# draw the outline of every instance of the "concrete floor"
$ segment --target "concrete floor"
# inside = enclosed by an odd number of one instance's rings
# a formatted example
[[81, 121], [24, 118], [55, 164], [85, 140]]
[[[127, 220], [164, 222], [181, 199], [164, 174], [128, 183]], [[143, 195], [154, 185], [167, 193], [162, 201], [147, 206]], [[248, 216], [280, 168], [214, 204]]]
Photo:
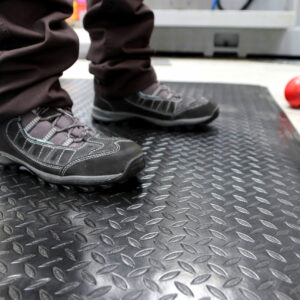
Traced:
[[[176, 81], [199, 82], [212, 82], [261, 85], [268, 87], [271, 93], [300, 134], [300, 109], [294, 109], [290, 108], [284, 97], [284, 89], [287, 82], [292, 78], [300, 75], [300, 65], [281, 62], [245, 60], [235, 59], [214, 59], [177, 58], [154, 58], [152, 61], [160, 81]], [[63, 78], [92, 78], [88, 71], [88, 62], [85, 60], [78, 60], [73, 66], [64, 73]]]

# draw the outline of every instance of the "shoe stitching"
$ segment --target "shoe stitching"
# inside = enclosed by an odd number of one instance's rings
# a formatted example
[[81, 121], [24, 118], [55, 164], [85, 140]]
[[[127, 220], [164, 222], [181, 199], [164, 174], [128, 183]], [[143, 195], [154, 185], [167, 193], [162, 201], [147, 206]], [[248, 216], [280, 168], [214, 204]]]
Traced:
[[[14, 142], [15, 144], [18, 137], [20, 132], [19, 131], [18, 129], [17, 132], [13, 140], [13, 144]], [[8, 131], [7, 134], [8, 136]]]
[[[17, 122], [18, 130], [15, 138], [14, 139], [15, 141], [19, 134], [20, 134], [24, 137], [26, 141], [33, 145], [39, 145], [42, 147], [39, 154], [38, 159], [45, 148], [51, 149], [45, 158], [45, 161], [53, 151], [58, 149], [63, 150], [69, 150], [73, 152], [72, 156], [68, 161], [70, 162], [75, 154], [79, 152], [78, 150], [83, 148], [86, 145], [84, 144], [80, 147], [76, 148], [75, 152], [72, 148], [61, 147], [59, 146], [53, 146], [47, 143], [47, 148], [42, 142], [38, 142], [33, 140], [28, 136], [24, 134], [23, 129], [17, 119], [13, 119], [9, 121], [6, 127], [6, 135], [14, 147], [25, 156], [29, 157], [28, 156], [28, 152], [22, 151], [18, 145], [16, 145], [14, 141], [9, 137], [8, 130], [10, 126], [13, 122]], [[64, 166], [57, 166], [47, 162], [43, 162], [38, 160], [31, 156], [30, 155], [30, 159], [39, 165], [47, 167], [50, 169], [54, 169], [58, 170], [64, 175], [69, 168], [77, 163], [95, 158], [107, 156], [116, 153], [120, 150], [120, 145], [117, 143], [124, 142], [128, 142], [128, 139], [120, 140], [117, 138], [112, 138], [108, 137], [106, 138], [101, 138], [104, 140], [113, 140], [116, 147], [113, 151], [105, 152], [95, 155], [82, 157]], [[91, 143], [104, 145], [102, 142], [88, 141]]]
[[[32, 148], [34, 145], [30, 145], [29, 150], [28, 148], [27, 152], [29, 155]], [[32, 154], [31, 153], [31, 155], [32, 155]]]
[[63, 144], [62, 146], [63, 146], [67, 147], [71, 145], [74, 141], [72, 138], [68, 138]]
[[98, 154], [97, 155], [93, 155], [80, 158], [74, 161], [63, 167], [63, 169], [61, 170], [61, 174], [63, 177], [67, 171], [68, 170], [73, 166], [78, 163], [92, 159], [97, 158], [98, 158], [111, 155], [112, 154], [116, 153], [120, 151], [120, 145], [116, 143], [122, 142], [121, 141], [123, 140], [119, 141], [117, 141], [113, 143], [117, 146], [115, 150]]
[[166, 112], [160, 112], [157, 110], [161, 104], [160, 103], [156, 110], [151, 109], [151, 107], [146, 107], [135, 102], [134, 102], [128, 98], [123, 99], [128, 103], [139, 108], [146, 110], [150, 112], [158, 113], [162, 114], [166, 116], [170, 116], [174, 115]]
[[72, 155], [71, 156], [66, 164], [66, 166], [69, 162], [70, 164], [70, 160], [71, 162], [73, 158], [77, 152], [78, 151], [73, 151]]
[[48, 141], [56, 134], [57, 130], [54, 126], [43, 138], [42, 140]]
[[28, 124], [27, 125], [24, 129], [24, 131], [28, 132], [36, 126], [40, 119], [40, 117], [38, 116], [36, 117]]
[[[28, 151], [27, 153], [18, 147], [9, 136], [8, 133], [8, 129], [12, 122], [17, 120], [15, 119], [13, 119], [7, 124], [6, 129], [6, 135], [8, 138], [8, 139], [14, 148], [16, 148], [19, 152], [23, 154], [23, 155], [28, 157]], [[52, 165], [46, 164], [44, 163], [39, 161], [32, 157], [29, 157], [30, 159], [36, 163], [44, 166], [49, 168], [50, 169], [55, 169], [59, 170], [62, 168], [58, 166]], [[27, 137], [23, 135], [26, 140]], [[35, 144], [34, 142], [33, 144]]]
[[100, 148], [97, 148], [92, 150], [87, 154], [90, 155], [93, 153], [103, 149], [104, 147]]
[[50, 163], [50, 159], [49, 161], [47, 161], [49, 156], [51, 155], [49, 154], [51, 154], [57, 149], [51, 149], [48, 153], [44, 158], [43, 161], [47, 162], [45, 163]]
[[45, 148], [46, 149], [48, 148], [44, 146], [45, 147], [41, 146], [41, 149], [38, 156], [37, 157], [38, 161], [40, 158], [41, 154]]
[[27, 142], [26, 138], [25, 141], [22, 147], [22, 150], [24, 150], [27, 143]]
[[[200, 103], [195, 99], [189, 99], [193, 101], [189, 101], [188, 102], [189, 98], [185, 103], [183, 97], [179, 97], [181, 99], [175, 102], [171, 100], [155, 99], [150, 96], [147, 95], [142, 93], [143, 96], [139, 95], [138, 99], [125, 98], [126, 102], [137, 107], [148, 111], [157, 113], [168, 116], [172, 116], [181, 114], [183, 112], [191, 110], [197, 108], [199, 108], [207, 104], [208, 102], [206, 98], [202, 96], [198, 99], [205, 99], [207, 103]], [[169, 106], [167, 106], [166, 110], [161, 109], [161, 106], [163, 101], [167, 101], [169, 103], [175, 103], [175, 106], [173, 112], [168, 112]], [[144, 106], [145, 101], [143, 100], [151, 100], [152, 102], [151, 106], [149, 107]], [[153, 108], [153, 107], [157, 101], [160, 104], [156, 108]], [[189, 107], [181, 104], [190, 104], [190, 107]]]
[[56, 164], [59, 164], [59, 162], [63, 154], [64, 154], [66, 150], [63, 150], [61, 154], [59, 156], [56, 162]]
[[[43, 146], [44, 147], [46, 143], [47, 145], [47, 147], [54, 149], [67, 149], [72, 150], [75, 148], [61, 146], [57, 145], [52, 145], [47, 143], [34, 140], [30, 137], [30, 135], [25, 133], [24, 130], [21, 125], [17, 121], [18, 128], [19, 126], [19, 132], [17, 133], [22, 133], [22, 136], [26, 139], [31, 143]], [[85, 147], [85, 144], [84, 144], [79, 147], [76, 148], [76, 150], [79, 150]], [[16, 119], [12, 119], [8, 124], [9, 124]], [[8, 132], [7, 133], [8, 135]]]

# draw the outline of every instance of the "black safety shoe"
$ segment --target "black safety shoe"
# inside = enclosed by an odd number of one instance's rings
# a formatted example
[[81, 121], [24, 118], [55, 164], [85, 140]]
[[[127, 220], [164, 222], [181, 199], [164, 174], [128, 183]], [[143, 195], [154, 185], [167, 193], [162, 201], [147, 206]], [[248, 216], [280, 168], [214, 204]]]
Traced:
[[121, 98], [104, 98], [96, 94], [92, 115], [96, 120], [105, 121], [118, 121], [134, 117], [146, 120], [157, 125], [164, 126], [193, 125], [200, 124], [206, 124], [214, 120], [219, 115], [219, 110], [217, 106], [202, 96], [198, 98], [185, 97], [175, 94], [166, 86], [159, 83], [155, 83], [150, 87], [142, 92], [120, 99]]
[[113, 137], [108, 137], [101, 133], [96, 134], [89, 128], [78, 121], [69, 110], [57, 108], [39, 108], [28, 113], [10, 120], [0, 123], [0, 163], [5, 165], [14, 164], [22, 165], [46, 181], [57, 184], [74, 185], [94, 185], [125, 181], [144, 168], [144, 160], [141, 148], [134, 142], [126, 139]]

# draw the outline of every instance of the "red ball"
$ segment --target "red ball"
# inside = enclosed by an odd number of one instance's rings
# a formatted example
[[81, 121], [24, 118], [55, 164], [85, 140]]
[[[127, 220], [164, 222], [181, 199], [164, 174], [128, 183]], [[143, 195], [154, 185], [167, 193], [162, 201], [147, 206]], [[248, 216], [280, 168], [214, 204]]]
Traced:
[[291, 107], [296, 108], [300, 107], [300, 76], [293, 78], [287, 85], [285, 89], [285, 96]]

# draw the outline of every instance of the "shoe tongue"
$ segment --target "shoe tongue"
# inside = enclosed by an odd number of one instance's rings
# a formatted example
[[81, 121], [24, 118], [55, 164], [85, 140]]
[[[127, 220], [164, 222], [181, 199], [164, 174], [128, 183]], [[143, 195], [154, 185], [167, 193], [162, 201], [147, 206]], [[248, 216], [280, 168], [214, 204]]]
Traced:
[[[91, 129], [87, 130], [83, 127], [79, 126], [66, 131], [56, 133], [49, 141], [54, 143], [56, 145], [62, 145], [66, 142], [69, 137], [73, 139], [73, 143], [69, 147], [77, 147], [81, 145], [83, 136], [94, 136], [95, 134]], [[39, 108], [23, 115], [21, 119], [22, 127], [25, 128], [29, 123], [35, 119], [37, 115], [43, 118], [53, 116], [59, 112], [57, 109], [48, 107], [50, 108]], [[43, 139], [49, 132], [53, 127], [53, 125], [55, 118], [51, 118], [48, 120], [39, 121], [28, 133], [35, 138], [39, 139]], [[70, 111], [66, 110], [66, 111], [56, 118], [55, 127], [58, 129], [64, 129], [75, 123], [75, 119]]]
[[22, 117], [22, 122], [21, 120], [22, 126], [24, 128], [37, 116], [31, 112], [29, 112], [25, 114]]
[[[161, 87], [161, 89], [159, 93], [155, 95], [157, 96], [164, 100], [167, 100], [171, 92], [167, 87], [158, 82], [154, 83], [153, 84], [142, 91], [143, 93], [148, 95], [152, 95], [156, 92], [159, 87]], [[171, 99], [177, 96], [174, 95]]]
[[42, 117], [47, 117], [51, 115], [52, 115], [57, 112], [52, 108], [39, 108], [32, 111], [28, 112], [23, 115], [22, 116], [22, 126], [25, 127], [32, 121], [36, 118], [37, 114]]
[[146, 94], [152, 95], [157, 89], [160, 85], [158, 82], [156, 82], [154, 83], [142, 91], [145, 95]]
[[[66, 128], [71, 125], [75, 122], [75, 120], [72, 114], [73, 113], [66, 111], [70, 114], [63, 114], [59, 117], [58, 118], [56, 122], [55, 127], [59, 129], [63, 129]], [[77, 138], [82, 137], [85, 133], [85, 129], [84, 131], [83, 127], [78, 127], [71, 129], [71, 133], [72, 137]], [[49, 107], [48, 109], [43, 112], [42, 110], [40, 115], [43, 117], [47, 117], [57, 113], [57, 109]]]
[[62, 114], [58, 119], [56, 123], [56, 127], [60, 129], [66, 128], [67, 127], [73, 124], [74, 122], [74, 121], [73, 117], [68, 115]]

